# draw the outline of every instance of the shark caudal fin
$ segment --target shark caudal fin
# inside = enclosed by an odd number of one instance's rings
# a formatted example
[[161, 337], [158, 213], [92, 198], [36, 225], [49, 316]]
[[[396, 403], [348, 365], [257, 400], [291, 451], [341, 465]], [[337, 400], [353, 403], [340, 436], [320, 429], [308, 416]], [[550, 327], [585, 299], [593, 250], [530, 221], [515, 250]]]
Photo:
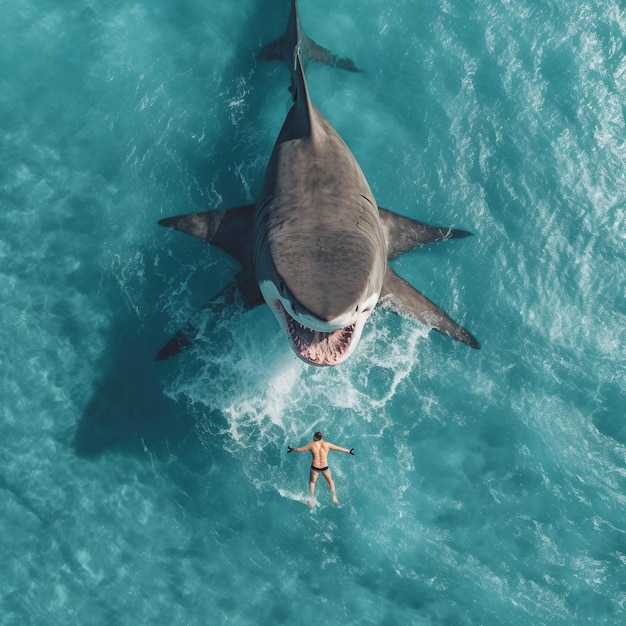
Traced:
[[414, 317], [425, 325], [466, 344], [475, 349], [480, 349], [480, 343], [465, 329], [455, 322], [442, 310], [398, 275], [388, 266], [386, 271], [381, 294], [380, 305], [402, 315], [406, 315]]
[[257, 58], [264, 60], [282, 60], [292, 69], [296, 51], [298, 47], [304, 64], [308, 61], [320, 63], [348, 71], [357, 72], [361, 71], [351, 59], [338, 57], [329, 50], [319, 45], [307, 36], [301, 26], [296, 0], [292, 0], [289, 18], [285, 33], [282, 37], [267, 44], [257, 53]]

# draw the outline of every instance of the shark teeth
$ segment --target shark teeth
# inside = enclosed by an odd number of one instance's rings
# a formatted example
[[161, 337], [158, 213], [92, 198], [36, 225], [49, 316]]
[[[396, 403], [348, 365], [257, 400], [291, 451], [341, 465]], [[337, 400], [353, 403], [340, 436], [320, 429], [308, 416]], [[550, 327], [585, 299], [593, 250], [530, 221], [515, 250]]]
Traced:
[[281, 304], [280, 309], [286, 323], [286, 327], [293, 346], [297, 353], [305, 360], [318, 365], [335, 365], [344, 360], [349, 350], [356, 326], [355, 324], [329, 332], [312, 329], [300, 323], [290, 316]]
[[331, 365], [340, 362], [345, 356], [350, 346], [355, 327], [354, 324], [345, 328], [330, 332], [318, 331], [307, 327], [297, 322], [293, 318], [287, 317], [287, 325], [293, 344], [302, 357], [312, 362], [322, 365]]

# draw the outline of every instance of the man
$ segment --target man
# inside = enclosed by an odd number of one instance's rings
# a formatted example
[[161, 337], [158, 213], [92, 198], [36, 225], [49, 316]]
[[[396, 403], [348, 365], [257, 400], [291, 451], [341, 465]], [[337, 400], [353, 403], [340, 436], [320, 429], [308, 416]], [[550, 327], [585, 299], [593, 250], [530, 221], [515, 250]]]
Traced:
[[309, 506], [314, 507], [314, 497], [315, 484], [320, 472], [328, 482], [334, 504], [339, 504], [336, 495], [335, 486], [332, 475], [327, 463], [327, 455], [330, 450], [334, 450], [354, 455], [353, 448], [349, 450], [324, 441], [322, 433], [318, 431], [314, 435], [314, 441], [305, 446], [297, 448], [288, 447], [288, 453], [310, 451], [312, 455], [312, 464], [310, 470], [310, 476], [309, 489], [310, 493]]

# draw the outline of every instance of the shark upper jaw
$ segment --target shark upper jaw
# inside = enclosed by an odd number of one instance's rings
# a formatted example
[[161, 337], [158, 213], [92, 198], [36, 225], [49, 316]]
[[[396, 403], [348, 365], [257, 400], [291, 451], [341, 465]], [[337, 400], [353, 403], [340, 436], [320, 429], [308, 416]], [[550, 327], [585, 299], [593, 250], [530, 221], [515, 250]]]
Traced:
[[[292, 348], [297, 356], [308, 364], [319, 366], [332, 366], [340, 364], [352, 354], [360, 339], [365, 324], [378, 299], [375, 295], [370, 297], [366, 303], [352, 314], [330, 322], [315, 320], [308, 316], [298, 319], [289, 313], [285, 306], [289, 306], [275, 288], [271, 289], [262, 289], [266, 301], [272, 310], [287, 337]], [[272, 291], [270, 297], [266, 297], [266, 291]]]
[[329, 331], [313, 329], [299, 322], [288, 313], [280, 299], [276, 299], [271, 302], [271, 307], [281, 326], [285, 332], [292, 348], [297, 356], [309, 364], [320, 366], [330, 366], [339, 364], [348, 358], [356, 346], [363, 328], [363, 323], [357, 327], [357, 321], [344, 327]]

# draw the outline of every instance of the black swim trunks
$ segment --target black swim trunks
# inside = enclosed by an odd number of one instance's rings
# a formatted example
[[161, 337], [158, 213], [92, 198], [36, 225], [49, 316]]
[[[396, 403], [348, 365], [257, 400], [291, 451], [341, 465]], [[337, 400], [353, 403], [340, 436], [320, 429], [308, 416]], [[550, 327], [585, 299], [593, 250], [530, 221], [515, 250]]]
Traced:
[[322, 472], [326, 471], [330, 468], [327, 466], [323, 468], [318, 468], [312, 465], [311, 466], [311, 470], [318, 472]]

